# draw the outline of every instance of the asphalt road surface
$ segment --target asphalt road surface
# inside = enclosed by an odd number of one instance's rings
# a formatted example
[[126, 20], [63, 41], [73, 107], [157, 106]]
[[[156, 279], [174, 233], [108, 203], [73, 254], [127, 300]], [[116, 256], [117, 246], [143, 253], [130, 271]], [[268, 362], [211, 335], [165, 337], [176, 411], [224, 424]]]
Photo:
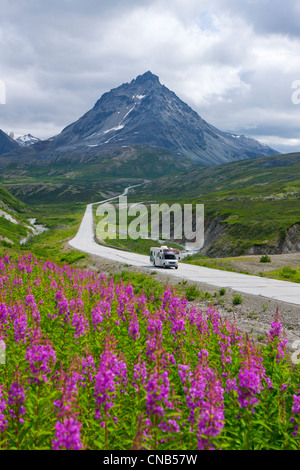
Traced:
[[[269, 279], [257, 276], [243, 274], [180, 263], [178, 270], [172, 269], [166, 269], [154, 267], [150, 261], [149, 256], [118, 250], [100, 245], [94, 240], [93, 217], [93, 206], [119, 198], [117, 196], [106, 200], [88, 205], [76, 236], [68, 242], [74, 248], [86, 253], [108, 259], [117, 262], [139, 267], [159, 270], [167, 276], [173, 276], [181, 279], [208, 284], [219, 288], [223, 287], [240, 292], [264, 297], [293, 304], [300, 305], [300, 284], [277, 280]], [[124, 190], [123, 196], [127, 195], [127, 193], [132, 186]]]

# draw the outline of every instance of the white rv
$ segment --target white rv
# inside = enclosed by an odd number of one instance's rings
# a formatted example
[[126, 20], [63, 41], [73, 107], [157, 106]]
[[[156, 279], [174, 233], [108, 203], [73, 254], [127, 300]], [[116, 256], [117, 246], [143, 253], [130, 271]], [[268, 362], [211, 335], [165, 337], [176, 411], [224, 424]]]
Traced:
[[159, 247], [151, 247], [150, 250], [150, 263], [151, 261], [154, 266], [157, 266], [167, 268], [175, 267], [175, 269], [178, 269], [178, 261], [180, 258], [179, 254], [180, 256], [179, 250], [173, 249], [166, 246], [163, 246]]

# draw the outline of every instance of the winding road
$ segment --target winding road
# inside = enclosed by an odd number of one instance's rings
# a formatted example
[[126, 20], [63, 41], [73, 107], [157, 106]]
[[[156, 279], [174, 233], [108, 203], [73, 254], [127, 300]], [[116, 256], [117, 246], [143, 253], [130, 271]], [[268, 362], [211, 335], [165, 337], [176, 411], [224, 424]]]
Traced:
[[[70, 246], [80, 251], [114, 261], [142, 268], [153, 269], [158, 269], [167, 276], [171, 276], [195, 282], [200, 282], [220, 288], [222, 287], [234, 290], [238, 292], [260, 296], [297, 305], [300, 305], [300, 284], [290, 282], [271, 279], [250, 275], [225, 271], [198, 266], [181, 263], [178, 270], [154, 268], [150, 261], [149, 256], [123, 251], [100, 245], [94, 240], [93, 215], [93, 205], [97, 205], [120, 198], [117, 196], [96, 203], [88, 204], [79, 229], [75, 237], [69, 241]], [[127, 195], [128, 191], [135, 185], [126, 188], [122, 196]]]

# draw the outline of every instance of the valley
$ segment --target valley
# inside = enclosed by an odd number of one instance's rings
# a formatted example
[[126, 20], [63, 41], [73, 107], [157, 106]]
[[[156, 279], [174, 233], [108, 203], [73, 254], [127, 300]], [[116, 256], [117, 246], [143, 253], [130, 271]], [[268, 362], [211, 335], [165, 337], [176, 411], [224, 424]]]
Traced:
[[[0, 136], [0, 182], [14, 202], [18, 201], [21, 224], [15, 224], [0, 216], [2, 247], [19, 251], [30, 250], [36, 255], [75, 265], [85, 263], [93, 254], [80, 252], [68, 245], [79, 229], [86, 205], [117, 197], [127, 186], [134, 186], [127, 197], [129, 203], [205, 204], [205, 242], [200, 252], [189, 256], [182, 262], [186, 269], [192, 266], [290, 281], [299, 282], [299, 264], [297, 254], [300, 250], [299, 228], [300, 224], [300, 153], [282, 155], [268, 147], [247, 137], [224, 133], [207, 123], [184, 102], [159, 82], [159, 78], [149, 71], [135, 79], [105, 93], [96, 103], [94, 107], [75, 122], [66, 127], [59, 135], [44, 141], [28, 136], [21, 139], [22, 146], [2, 132]], [[126, 252], [148, 255], [152, 240], [117, 240], [112, 245]], [[32, 217], [48, 230], [29, 239], [24, 246], [19, 246], [19, 241], [28, 235], [28, 229], [22, 226]], [[184, 245], [185, 239], [166, 241], [174, 246]], [[258, 260], [267, 255], [271, 257], [271, 263], [263, 264]], [[287, 264], [282, 267], [280, 256]]]
[[201, 464], [204, 451], [300, 450], [300, 137], [299, 133], [300, 87], [300, 31], [299, 0], [284, 2], [267, 0], [227, 1], [75, 1], [1, 1], [0, 108], [0, 449], [11, 451], [45, 451], [56, 459], [55, 451], [66, 450], [68, 461], [96, 455], [95, 465], [122, 464], [145, 470], [148, 465]]

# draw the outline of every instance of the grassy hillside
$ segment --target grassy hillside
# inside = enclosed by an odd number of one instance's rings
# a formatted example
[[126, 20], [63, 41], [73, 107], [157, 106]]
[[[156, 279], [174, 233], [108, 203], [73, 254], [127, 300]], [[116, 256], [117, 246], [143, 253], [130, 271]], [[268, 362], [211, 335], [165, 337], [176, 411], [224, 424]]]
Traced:
[[[206, 231], [209, 236], [206, 240], [205, 254], [216, 256], [238, 255], [250, 252], [258, 253], [269, 252], [280, 252], [288, 242], [294, 242], [288, 239], [293, 236], [297, 240], [300, 223], [300, 153], [267, 157], [222, 165], [215, 167], [191, 170], [182, 175], [160, 178], [151, 182], [144, 187], [136, 188], [134, 199], [160, 202], [201, 203], [205, 205], [205, 217]], [[294, 228], [289, 232], [290, 227]], [[220, 236], [215, 235], [219, 232]]]
[[0, 245], [5, 246], [19, 245], [19, 241], [27, 235], [29, 222], [27, 220], [30, 215], [30, 209], [21, 201], [15, 197], [6, 189], [0, 184]]
[[[50, 251], [60, 250], [55, 240], [59, 236], [62, 225], [66, 238], [70, 226], [70, 236], [75, 233], [86, 203], [93, 202], [121, 193], [126, 186], [141, 182], [145, 179], [150, 180], [147, 185], [136, 188], [134, 195], [129, 195], [129, 201], [165, 202], [200, 203], [205, 205], [205, 244], [202, 254], [212, 257], [236, 256], [246, 254], [280, 253], [285, 250], [294, 250], [299, 240], [300, 222], [300, 153], [274, 156], [236, 162], [207, 168], [199, 167], [180, 171], [179, 166], [174, 166], [174, 161], [158, 149], [149, 150], [144, 148], [134, 149], [124, 149], [121, 156], [112, 150], [110, 155], [98, 156], [92, 152], [82, 155], [82, 162], [77, 158], [64, 160], [64, 156], [54, 162], [42, 161], [37, 165], [21, 159], [19, 165], [7, 164], [1, 172], [1, 180], [12, 193], [23, 201], [35, 206], [38, 211], [38, 221], [47, 225], [53, 231], [39, 236], [44, 240], [39, 249], [40, 253], [44, 251], [44, 246], [51, 246]], [[167, 176], [156, 178], [165, 171], [169, 173]], [[63, 221], [72, 218], [70, 224]], [[14, 204], [21, 204], [15, 200]]]
[[39, 154], [36, 150], [27, 148], [18, 151], [17, 156], [4, 157], [0, 158], [1, 171], [0, 180], [13, 194], [29, 204], [52, 203], [58, 203], [95, 202], [104, 198], [101, 194], [113, 192], [117, 194], [125, 187], [142, 181], [154, 179], [167, 174], [173, 175], [195, 166], [189, 159], [179, 156], [175, 156], [167, 151], [160, 149], [139, 146], [114, 149], [108, 149], [104, 151], [94, 150], [88, 150], [79, 154], [69, 154], [57, 153], [55, 158], [45, 152]]

